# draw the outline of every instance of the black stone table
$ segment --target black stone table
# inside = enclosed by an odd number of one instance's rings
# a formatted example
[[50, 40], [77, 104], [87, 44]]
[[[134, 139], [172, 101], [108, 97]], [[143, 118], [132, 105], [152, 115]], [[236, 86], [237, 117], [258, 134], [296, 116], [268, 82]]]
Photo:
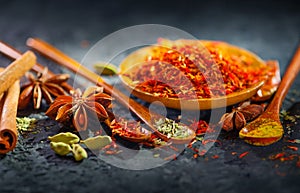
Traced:
[[[17, 146], [14, 151], [0, 157], [0, 192], [16, 192], [20, 193], [35, 192], [289, 192], [300, 192], [300, 168], [296, 166], [297, 159], [288, 161], [273, 160], [269, 157], [284, 151], [288, 154], [299, 154], [300, 150], [294, 151], [286, 147], [290, 145], [299, 147], [299, 144], [290, 144], [286, 139], [300, 139], [300, 130], [299, 124], [284, 120], [285, 132], [284, 139], [273, 145], [265, 147], [256, 147], [246, 144], [237, 137], [236, 133], [221, 133], [219, 138], [221, 145], [215, 144], [205, 156], [194, 159], [192, 154], [187, 150], [183, 152], [174, 160], [156, 168], [138, 171], [122, 169], [109, 164], [93, 155], [81, 162], [75, 162], [71, 157], [60, 157], [51, 152], [47, 136], [59, 132], [62, 126], [42, 115], [48, 106], [44, 106], [40, 111], [29, 110], [20, 112], [19, 116], [34, 116], [38, 118], [37, 126], [38, 132], [20, 135]], [[30, 1], [0, 0], [0, 40], [8, 43], [22, 51], [28, 49], [25, 44], [27, 37], [38, 37], [45, 40], [59, 48], [72, 57], [80, 61], [89, 49], [100, 39], [118, 30], [137, 24], [160, 24], [167, 25], [181, 29], [200, 39], [221, 40], [246, 48], [254, 52], [264, 59], [275, 59], [279, 61], [282, 75], [299, 42], [300, 28], [300, 9], [296, 1], [190, 1], [118, 1], [73, 1], [69, 0], [55, 1]], [[281, 108], [290, 111], [291, 115], [299, 115], [300, 104], [299, 99], [300, 78], [298, 76]], [[55, 72], [60, 73], [65, 71], [48, 60], [38, 55], [38, 60]], [[0, 54], [0, 66], [5, 66], [11, 61]], [[246, 151], [250, 153], [241, 159], [237, 156]], [[218, 159], [212, 159], [213, 155], [218, 155]]]

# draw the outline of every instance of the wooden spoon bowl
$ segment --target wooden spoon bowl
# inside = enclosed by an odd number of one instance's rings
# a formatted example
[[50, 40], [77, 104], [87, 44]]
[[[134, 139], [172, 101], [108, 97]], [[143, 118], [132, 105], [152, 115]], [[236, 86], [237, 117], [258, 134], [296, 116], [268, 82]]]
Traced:
[[284, 131], [280, 121], [279, 116], [280, 109], [282, 102], [299, 71], [300, 67], [300, 46], [299, 46], [288, 68], [287, 69], [285, 74], [272, 101], [271, 102], [264, 113], [254, 121], [244, 127], [239, 133], [240, 138], [244, 139], [248, 143], [259, 146], [264, 146], [272, 144], [276, 142], [282, 138]]

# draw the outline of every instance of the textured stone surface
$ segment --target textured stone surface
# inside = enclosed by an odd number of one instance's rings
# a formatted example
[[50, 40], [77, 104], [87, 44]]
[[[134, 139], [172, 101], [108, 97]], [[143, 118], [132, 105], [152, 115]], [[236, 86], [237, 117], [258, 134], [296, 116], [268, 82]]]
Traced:
[[[247, 2], [239, 1], [227, 2], [207, 1], [203, 2], [183, 1], [163, 1], [159, 2], [149, 1], [145, 2], [139, 1], [104, 2], [98, 1], [29, 1], [0, 0], [0, 40], [8, 43], [23, 51], [27, 50], [25, 42], [28, 37], [38, 37], [53, 44], [74, 58], [80, 61], [90, 46], [105, 36], [117, 30], [136, 24], [157, 23], [177, 27], [190, 33], [200, 39], [210, 39], [226, 41], [253, 51], [264, 59], [279, 59], [282, 74], [299, 41], [300, 27], [300, 13], [295, 1], [251, 1]], [[244, 143], [237, 138], [236, 133], [227, 134], [223, 132], [220, 138], [222, 145], [215, 145], [206, 156], [194, 160], [189, 149], [183, 152], [178, 159], [158, 168], [142, 171], [134, 171], [117, 168], [108, 164], [92, 155], [81, 163], [74, 162], [70, 157], [63, 158], [57, 156], [52, 152], [46, 139], [48, 135], [59, 132], [62, 127], [42, 115], [37, 124], [38, 132], [20, 136], [18, 144], [14, 151], [0, 157], [0, 192], [16, 192], [20, 193], [35, 192], [290, 192], [299, 192], [300, 186], [298, 181], [300, 174], [300, 168], [296, 167], [296, 160], [285, 162], [270, 160], [268, 157], [282, 151], [286, 151], [290, 153], [298, 153], [286, 148], [287, 142], [281, 141], [272, 146], [264, 147], [253, 147]], [[292, 107], [292, 112], [299, 114], [299, 95], [295, 90], [299, 89], [300, 79], [298, 77], [282, 107], [286, 109]], [[38, 60], [56, 72], [61, 72], [62, 70], [40, 56]], [[285, 137], [294, 138], [300, 138], [299, 125], [292, 125], [293, 132]], [[248, 155], [241, 159], [231, 154], [233, 152], [241, 153], [249, 150]], [[0, 55], [0, 66], [5, 66], [10, 62], [4, 56]], [[20, 112], [20, 115], [26, 115], [37, 116], [38, 112]], [[90, 42], [88, 47], [81, 46], [83, 40]], [[211, 155], [219, 155], [219, 159], [211, 159]], [[290, 123], [285, 122], [285, 126]]]

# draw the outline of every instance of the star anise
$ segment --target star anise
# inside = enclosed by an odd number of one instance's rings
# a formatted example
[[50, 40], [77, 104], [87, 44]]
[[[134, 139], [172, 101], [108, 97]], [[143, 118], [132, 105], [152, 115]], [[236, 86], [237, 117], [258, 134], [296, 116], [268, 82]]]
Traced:
[[24, 76], [30, 81], [21, 87], [22, 91], [19, 98], [19, 104], [18, 108], [23, 109], [27, 107], [31, 100], [33, 100], [33, 105], [35, 109], [39, 109], [41, 105], [42, 99], [44, 98], [48, 104], [52, 103], [57, 96], [64, 95], [68, 94], [68, 89], [67, 89], [62, 85], [71, 77], [67, 74], [60, 74], [52, 76], [49, 76], [48, 72], [48, 68], [45, 68], [43, 72], [39, 73], [35, 76], [34, 74], [29, 72]]
[[80, 89], [77, 89], [70, 92], [72, 96], [58, 96], [55, 100], [51, 105], [45, 114], [59, 122], [65, 123], [72, 119], [73, 124], [77, 131], [86, 131], [88, 124], [88, 120], [96, 116], [99, 121], [103, 121], [107, 119], [109, 115], [107, 111], [111, 104], [112, 97], [108, 95], [103, 92], [103, 87], [89, 87], [82, 93]]
[[249, 121], [251, 121], [258, 117], [263, 111], [264, 109], [261, 105], [244, 103], [242, 105], [236, 108], [233, 108], [232, 112], [228, 113], [226, 113], [222, 116], [220, 121], [219, 123], [222, 127], [224, 130], [229, 131], [234, 129], [234, 128], [238, 130], [242, 129], [246, 124]]

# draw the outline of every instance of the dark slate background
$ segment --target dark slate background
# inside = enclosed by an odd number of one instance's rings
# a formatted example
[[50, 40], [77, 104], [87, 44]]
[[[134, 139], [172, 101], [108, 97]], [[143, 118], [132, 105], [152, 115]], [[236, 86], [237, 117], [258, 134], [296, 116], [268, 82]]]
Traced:
[[[111, 33], [126, 27], [139, 24], [160, 24], [169, 25], [184, 30], [200, 39], [222, 40], [248, 49], [256, 53], [264, 59], [278, 59], [282, 75], [299, 42], [300, 32], [300, 8], [295, 1], [193, 1], [189, 0], [183, 1], [75, 1], [70, 0], [32, 1], [0, 0], [0, 40], [8, 43], [23, 51], [27, 49], [25, 42], [28, 37], [39, 37], [56, 46], [74, 58], [80, 61], [89, 48], [100, 39]], [[144, 171], [133, 171], [117, 168], [106, 163], [94, 156], [80, 163], [76, 163], [71, 159], [58, 157], [51, 152], [46, 141], [46, 136], [59, 131], [60, 126], [43, 116], [36, 126], [40, 129], [40, 133], [21, 136], [17, 147], [15, 151], [0, 157], [0, 192], [16, 192], [20, 193], [35, 192], [289, 192], [299, 192], [300, 188], [299, 180], [300, 174], [300, 168], [296, 166], [296, 160], [285, 162], [270, 160], [269, 156], [284, 151], [291, 153], [298, 153], [287, 149], [288, 143], [282, 140], [274, 145], [266, 147], [253, 147], [243, 143], [233, 134], [230, 138], [226, 135], [219, 137], [224, 145], [212, 147], [211, 154], [194, 160], [190, 154], [185, 153], [176, 160], [160, 167]], [[282, 108], [290, 109], [292, 113], [299, 114], [299, 87], [300, 81], [298, 77], [284, 103]], [[291, 124], [292, 130], [291, 134], [285, 134], [286, 138], [300, 138], [299, 126]], [[243, 160], [231, 155], [233, 151], [240, 153], [247, 151], [251, 152]], [[40, 56], [39, 60], [56, 72], [62, 71]], [[6, 66], [10, 61], [0, 54], [0, 66]], [[218, 154], [220, 159], [210, 159], [213, 154]], [[20, 115], [28, 115], [28, 112], [20, 112]], [[291, 123], [284, 121], [285, 126]]]

